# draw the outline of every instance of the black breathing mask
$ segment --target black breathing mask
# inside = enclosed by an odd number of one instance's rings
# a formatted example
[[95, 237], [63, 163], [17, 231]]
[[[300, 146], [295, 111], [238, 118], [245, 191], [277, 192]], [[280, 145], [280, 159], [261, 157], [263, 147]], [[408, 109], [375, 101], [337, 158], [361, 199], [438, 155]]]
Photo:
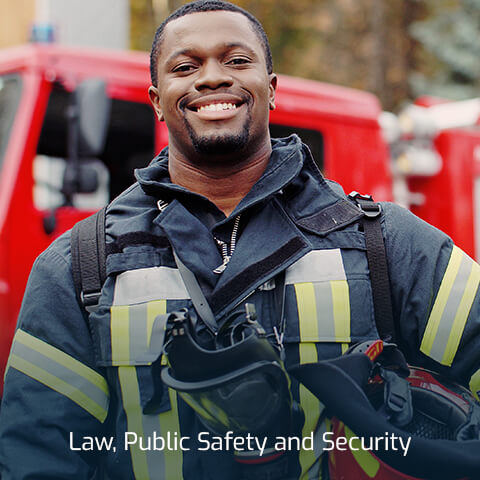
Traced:
[[[215, 334], [209, 334], [208, 330], [200, 328], [195, 313], [183, 310], [170, 314], [167, 322], [164, 352], [168, 361], [168, 367], [162, 370], [161, 377], [165, 385], [176, 390], [183, 399], [196, 413], [202, 424], [211, 432], [223, 436], [230, 431], [236, 436], [253, 436], [267, 439], [267, 449], [262, 453], [263, 461], [277, 457], [281, 452], [273, 452], [274, 441], [277, 436], [287, 436], [291, 431], [292, 399], [289, 387], [289, 380], [277, 349], [270, 343], [262, 326], [256, 321], [253, 305], [247, 304], [244, 311], [233, 313]], [[249, 452], [250, 456], [258, 459], [259, 452]], [[239, 461], [245, 458], [238, 456]]]

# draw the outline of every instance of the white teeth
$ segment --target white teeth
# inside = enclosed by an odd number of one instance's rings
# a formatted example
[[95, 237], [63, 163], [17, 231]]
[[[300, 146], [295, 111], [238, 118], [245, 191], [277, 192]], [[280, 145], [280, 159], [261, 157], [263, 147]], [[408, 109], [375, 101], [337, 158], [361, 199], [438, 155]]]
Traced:
[[198, 108], [197, 109], [198, 112], [205, 111], [218, 111], [236, 109], [236, 104], [228, 103], [216, 103], [218, 104], [214, 104], [204, 105]]

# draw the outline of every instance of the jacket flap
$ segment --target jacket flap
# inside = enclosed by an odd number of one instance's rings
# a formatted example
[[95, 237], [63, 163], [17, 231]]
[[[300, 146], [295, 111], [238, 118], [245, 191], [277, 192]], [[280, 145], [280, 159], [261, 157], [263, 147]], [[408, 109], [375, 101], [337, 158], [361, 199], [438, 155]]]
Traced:
[[363, 216], [363, 212], [347, 200], [342, 199], [330, 206], [325, 208], [314, 214], [309, 216], [297, 219], [295, 221], [298, 226], [310, 232], [323, 236], [327, 235], [329, 233], [342, 228], [358, 220]]
[[111, 337], [102, 339], [102, 344], [108, 346], [100, 352], [97, 362], [98, 366], [145, 366], [150, 365], [160, 358], [163, 346], [167, 316], [165, 311], [166, 307], [166, 302], [162, 300], [133, 305], [112, 305], [111, 310], [110, 329], [98, 330], [101, 335]]

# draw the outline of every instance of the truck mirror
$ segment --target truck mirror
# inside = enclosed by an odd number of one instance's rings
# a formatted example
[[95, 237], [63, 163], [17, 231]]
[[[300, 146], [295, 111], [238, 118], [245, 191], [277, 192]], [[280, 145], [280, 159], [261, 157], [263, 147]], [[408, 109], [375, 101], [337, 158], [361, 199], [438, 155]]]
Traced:
[[69, 192], [73, 191], [74, 193], [87, 194], [93, 193], [98, 189], [99, 185], [98, 172], [90, 163], [82, 163], [75, 165], [70, 163], [66, 165], [63, 180], [63, 190]]
[[111, 105], [111, 100], [106, 93], [106, 84], [104, 80], [92, 78], [82, 81], [75, 92], [78, 109], [79, 147], [79, 157], [97, 157], [103, 152], [110, 115]]

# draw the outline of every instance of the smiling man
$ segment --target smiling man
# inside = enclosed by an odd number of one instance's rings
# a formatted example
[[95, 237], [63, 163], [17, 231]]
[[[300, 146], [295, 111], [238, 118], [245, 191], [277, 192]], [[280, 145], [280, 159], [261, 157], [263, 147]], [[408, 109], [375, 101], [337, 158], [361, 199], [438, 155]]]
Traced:
[[[136, 183], [113, 201], [106, 209], [107, 276], [97, 306], [88, 313], [77, 299], [72, 274], [70, 231], [58, 239], [37, 259], [30, 275], [9, 362], [0, 417], [0, 459], [3, 480], [90, 478], [281, 480], [327, 478], [327, 461], [323, 461], [326, 429], [320, 402], [294, 379], [286, 379], [284, 367], [341, 356], [350, 344], [378, 339], [361, 211], [336, 184], [323, 178], [306, 147], [297, 136], [271, 140], [268, 125], [277, 87], [268, 40], [259, 22], [249, 13], [226, 1], [199, 1], [185, 5], [169, 16], [157, 30], [152, 48], [150, 98], [159, 121], [167, 122], [170, 144], [147, 167], [136, 171]], [[392, 290], [392, 304], [398, 339], [410, 363], [442, 371], [475, 390], [480, 389], [479, 267], [442, 234], [399, 207], [382, 204], [382, 227]], [[281, 449], [270, 441], [276, 435], [284, 441]], [[240, 428], [253, 418], [252, 431]], [[210, 352], [226, 354], [207, 361]]]
[[157, 35], [152, 52], [152, 86], [149, 93], [159, 120], [167, 122], [169, 130], [169, 172], [172, 181], [208, 198], [228, 216], [265, 170], [270, 157], [271, 147], [268, 127], [269, 109], [273, 109], [277, 77], [272, 73], [271, 52], [262, 28], [250, 15], [227, 10], [203, 12], [195, 12], [185, 15], [187, 8], [175, 15]]

